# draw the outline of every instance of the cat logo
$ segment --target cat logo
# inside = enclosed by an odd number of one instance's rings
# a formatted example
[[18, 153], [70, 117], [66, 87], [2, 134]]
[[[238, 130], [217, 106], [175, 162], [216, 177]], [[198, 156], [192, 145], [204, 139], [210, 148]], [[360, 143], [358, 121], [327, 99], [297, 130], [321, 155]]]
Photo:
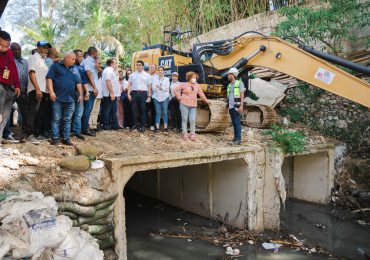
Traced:
[[177, 71], [175, 64], [174, 56], [170, 55], [172, 56], [163, 56], [159, 58], [159, 60], [158, 65], [163, 67], [165, 72], [164, 75], [168, 77], [170, 77], [172, 73], [173, 72]]

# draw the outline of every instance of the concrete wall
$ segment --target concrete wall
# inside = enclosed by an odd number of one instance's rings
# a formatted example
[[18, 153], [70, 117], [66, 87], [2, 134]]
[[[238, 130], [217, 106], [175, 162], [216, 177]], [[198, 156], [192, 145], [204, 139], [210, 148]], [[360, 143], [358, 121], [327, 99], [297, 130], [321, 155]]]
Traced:
[[311, 202], [325, 204], [329, 199], [333, 182], [332, 164], [329, 152], [320, 152], [318, 153], [303, 155], [292, 156], [285, 158], [282, 169], [283, 174], [285, 181], [287, 193], [288, 197], [294, 198]]
[[248, 176], [250, 172], [245, 161], [239, 159], [213, 163], [187, 166], [176, 168], [170, 168], [141, 172], [137, 172], [126, 185], [126, 187], [155, 199], [158, 199], [169, 204], [186, 210], [205, 217], [215, 218], [223, 221], [228, 224], [241, 228], [248, 228], [247, 224], [248, 216]]

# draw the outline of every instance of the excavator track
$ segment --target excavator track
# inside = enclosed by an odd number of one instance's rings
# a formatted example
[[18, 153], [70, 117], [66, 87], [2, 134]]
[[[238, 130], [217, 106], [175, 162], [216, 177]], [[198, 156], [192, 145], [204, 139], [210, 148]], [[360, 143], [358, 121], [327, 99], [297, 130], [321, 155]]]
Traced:
[[242, 124], [250, 127], [259, 128], [268, 128], [277, 123], [278, 121], [278, 115], [276, 111], [271, 107], [264, 105], [247, 105], [243, 112], [242, 119]]
[[230, 126], [231, 122], [228, 112], [225, 108], [226, 104], [224, 100], [209, 100], [211, 104], [207, 105], [199, 103], [197, 110], [196, 132], [222, 132], [226, 130]]

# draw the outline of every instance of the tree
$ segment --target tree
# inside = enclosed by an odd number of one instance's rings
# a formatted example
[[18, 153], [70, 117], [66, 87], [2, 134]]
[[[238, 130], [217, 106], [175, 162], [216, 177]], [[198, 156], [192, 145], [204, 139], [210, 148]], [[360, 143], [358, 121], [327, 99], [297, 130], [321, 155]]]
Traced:
[[322, 45], [324, 49], [331, 53], [338, 54], [342, 49], [343, 42], [346, 40], [354, 40], [353, 32], [362, 28], [369, 28], [370, 22], [370, 17], [369, 13], [370, 7], [370, 1], [338, 0], [330, 0], [324, 1], [322, 0], [319, 6], [293, 6], [281, 8], [280, 13], [287, 18], [276, 27], [276, 34], [281, 37], [295, 38], [308, 44]]

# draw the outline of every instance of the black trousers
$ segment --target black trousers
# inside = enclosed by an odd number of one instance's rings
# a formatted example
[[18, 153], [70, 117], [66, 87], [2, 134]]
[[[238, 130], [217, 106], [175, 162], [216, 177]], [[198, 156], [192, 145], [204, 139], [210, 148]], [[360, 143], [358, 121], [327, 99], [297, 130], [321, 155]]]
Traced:
[[146, 115], [147, 111], [146, 102], [148, 95], [147, 91], [131, 91], [132, 103], [132, 108], [134, 119], [135, 126], [138, 128], [145, 127], [146, 121]]
[[25, 114], [26, 118], [25, 123], [25, 131], [28, 136], [32, 134], [36, 136], [44, 134], [44, 135], [51, 130], [51, 119], [52, 115], [51, 102], [49, 94], [45, 93], [44, 92], [41, 100], [36, 99], [36, 91], [34, 90], [28, 93], [27, 104], [27, 110]]
[[147, 103], [147, 126], [149, 127], [151, 126], [155, 126], [155, 115], [156, 113], [154, 103], [152, 100], [150, 103]]
[[181, 116], [181, 112], [179, 107], [179, 103], [177, 99], [175, 98], [174, 98], [170, 100], [169, 106], [171, 117], [171, 122], [172, 128], [182, 129], [181, 128], [181, 123], [182, 121]]
[[16, 98], [16, 101], [18, 105], [19, 114], [21, 115], [22, 123], [21, 125], [23, 130], [25, 128], [25, 124], [26, 112], [28, 108], [27, 105], [28, 100], [27, 93], [24, 91], [22, 91], [19, 97]]
[[123, 100], [122, 98], [123, 106], [124, 120], [123, 124], [124, 128], [129, 127], [130, 129], [133, 125], [134, 127], [132, 112], [131, 103], [126, 96]]

